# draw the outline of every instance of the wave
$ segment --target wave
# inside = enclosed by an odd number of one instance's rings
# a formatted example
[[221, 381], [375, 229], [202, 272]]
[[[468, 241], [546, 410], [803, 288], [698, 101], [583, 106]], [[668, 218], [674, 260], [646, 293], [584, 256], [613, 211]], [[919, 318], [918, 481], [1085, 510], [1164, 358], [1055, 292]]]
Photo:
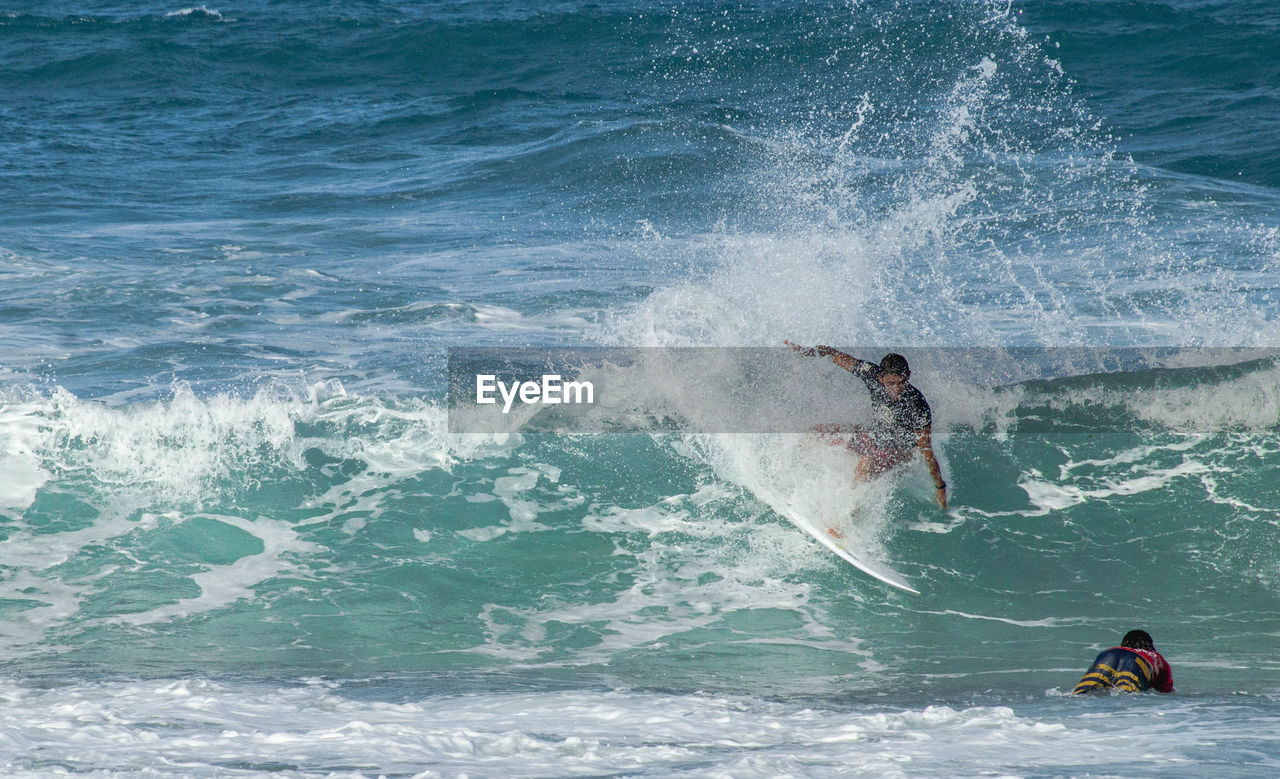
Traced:
[[1030, 432], [1131, 430], [1213, 433], [1236, 430], [1261, 434], [1275, 429], [1280, 422], [1280, 398], [1277, 394], [1280, 368], [1268, 349], [1268, 355], [1245, 361], [1186, 367], [1170, 367], [1029, 381], [1006, 389], [1020, 396], [1015, 413], [1021, 430]]
[[62, 389], [46, 394], [32, 388], [6, 390], [0, 424], [4, 437], [4, 468], [16, 478], [6, 480], [4, 509], [20, 512], [28, 508], [38, 491], [55, 480], [85, 481], [104, 493], [126, 495], [146, 506], [151, 500], [165, 506], [199, 508], [211, 502], [233, 498], [263, 483], [319, 471], [329, 462], [356, 459], [366, 471], [391, 481], [427, 470], [444, 469], [491, 446], [506, 447], [507, 436], [448, 436], [445, 411], [440, 404], [421, 398], [399, 399], [349, 395], [340, 382], [331, 381], [296, 390], [279, 382], [247, 397], [225, 393], [199, 398], [186, 383], [177, 383], [167, 399], [117, 406], [80, 399]]
[[[0, 586], [6, 619], [0, 649], [15, 658], [40, 645], [44, 657], [119, 667], [170, 667], [175, 652], [207, 656], [205, 642], [255, 624], [242, 638], [220, 639], [217, 662], [233, 667], [262, 651], [253, 635], [274, 647], [306, 645], [280, 662], [304, 668], [459, 669], [642, 679], [645, 657], [680, 652], [693, 635], [712, 657], [794, 655], [813, 663], [833, 652], [859, 663], [884, 620], [917, 607], [973, 615], [994, 614], [1016, 629], [1054, 631], [1116, 619], [1081, 606], [1072, 580], [1094, 588], [1121, 564], [1185, 599], [1180, 608], [1226, 608], [1223, 598], [1252, 602], [1276, 584], [1269, 534], [1279, 520], [1267, 494], [1276, 457], [1274, 410], [1250, 418], [1251, 392], [1274, 392], [1278, 368], [1269, 357], [1248, 362], [1039, 379], [932, 395], [939, 427], [936, 442], [955, 505], [938, 513], [922, 467], [860, 488], [851, 485], [852, 455], [798, 436], [450, 434], [445, 406], [424, 398], [350, 395], [338, 383], [201, 397], [179, 384], [166, 399], [114, 405], [78, 399], [66, 392], [8, 391], [0, 418], [6, 483], [0, 541], [8, 572]], [[831, 517], [856, 509], [848, 537], [864, 554], [886, 561], [922, 591], [917, 601], [890, 598], [772, 512], [768, 498], [779, 495]], [[1171, 555], [1212, 587], [1196, 599], [1169, 582]], [[699, 660], [680, 666], [700, 687], [735, 684]], [[1235, 413], [1216, 414], [1223, 397], [1239, 398]], [[744, 643], [732, 626], [740, 620], [753, 641]], [[346, 631], [367, 636], [354, 646]]]
[[[353, 382], [230, 393], [210, 382], [156, 389], [152, 363], [86, 362], [80, 349], [65, 374], [128, 373], [129, 388], [101, 402], [61, 389], [5, 389], [0, 415], [0, 548], [7, 565], [0, 589], [7, 657], [41, 654], [121, 670], [199, 663], [323, 672], [503, 670], [624, 685], [650, 684], [656, 668], [674, 688], [927, 688], [898, 649], [976, 647], [956, 674], [1002, 673], [1034, 634], [1050, 662], [1075, 666], [1056, 640], [1083, 625], [1109, 630], [1134, 617], [1095, 597], [1128, 576], [1144, 581], [1163, 626], [1183, 615], [1275, 611], [1275, 360], [1216, 365], [1109, 365], [1095, 354], [1069, 372], [1046, 371], [989, 382], [942, 361], [920, 363], [917, 380], [933, 403], [953, 508], [940, 514], [918, 469], [858, 492], [845, 479], [850, 457], [832, 448], [805, 453], [803, 440], [701, 435], [449, 434], [444, 403], [428, 394], [347, 391]], [[1077, 94], [1053, 50], [1027, 33], [1005, 4], [883, 4], [809, 10], [770, 4], [725, 17], [576, 10], [546, 17], [372, 25], [327, 17], [292, 31], [287, 19], [261, 25], [252, 6], [216, 23], [189, 17], [119, 22], [132, 42], [119, 51], [71, 34], [75, 20], [56, 21], [67, 41], [16, 70], [24, 88], [114, 85], [135, 77], [194, 106], [198, 130], [217, 140], [229, 114], [247, 120], [213, 158], [262, 144], [259, 130], [291, 110], [302, 121], [277, 132], [325, 150], [324, 178], [376, 169], [376, 183], [284, 180], [300, 223], [356, 201], [374, 211], [425, 193], [424, 224], [511, 212], [511, 223], [603, 224], [581, 243], [537, 248], [537, 229], [452, 230], [420, 250], [369, 259], [368, 233], [322, 250], [353, 266], [435, 274], [484, 255], [512, 272], [574, 267], [547, 292], [492, 290], [492, 266], [423, 301], [415, 278], [388, 297], [355, 284], [302, 311], [280, 302], [323, 286], [309, 277], [282, 286], [256, 274], [238, 294], [262, 308], [222, 306], [223, 272], [173, 288], [178, 315], [219, 341], [184, 376], [242, 367], [285, 328], [310, 344], [288, 367], [343, 349], [382, 347], [327, 324], [383, 326], [414, 345], [378, 358], [401, 372], [421, 358], [421, 333], [512, 342], [577, 336], [624, 345], [778, 344], [783, 338], [839, 344], [967, 345], [980, 344], [1270, 344], [1276, 328], [1267, 282], [1273, 240], [1216, 209], [1184, 208], [1125, 153]], [[753, 495], [766, 486], [805, 496], [815, 512], [864, 507], [861, 543], [921, 586], [914, 605], [845, 569]], [[358, 138], [367, 102], [397, 106], [435, 66], [449, 81], [441, 94], [377, 113], [376, 131], [409, 146], [326, 145], [326, 133]], [[654, 287], [592, 298], [576, 287], [622, 253], [617, 276], [634, 282], [633, 261], [656, 267]], [[384, 182], [387, 167], [422, 159], [422, 138], [442, 140], [459, 156]], [[475, 190], [442, 217], [430, 170]], [[37, 51], [39, 23], [12, 19], [0, 29], [17, 51]], [[298, 75], [319, 102], [256, 90]], [[983, 631], [938, 640], [940, 615], [982, 623]], [[246, 326], [247, 337], [224, 344], [204, 309]], [[357, 93], [375, 71], [384, 90], [367, 101]], [[237, 191], [248, 203], [274, 199], [270, 188]], [[150, 93], [132, 105], [137, 116], [155, 116]], [[169, 322], [146, 320], [113, 345]], [[361, 353], [350, 372], [385, 368]], [[622, 250], [598, 234], [636, 236]], [[239, 249], [211, 257], [239, 265]], [[1221, 620], [1205, 632], [1235, 636]], [[85, 319], [73, 306], [56, 321]], [[266, 358], [253, 377], [274, 375]]]

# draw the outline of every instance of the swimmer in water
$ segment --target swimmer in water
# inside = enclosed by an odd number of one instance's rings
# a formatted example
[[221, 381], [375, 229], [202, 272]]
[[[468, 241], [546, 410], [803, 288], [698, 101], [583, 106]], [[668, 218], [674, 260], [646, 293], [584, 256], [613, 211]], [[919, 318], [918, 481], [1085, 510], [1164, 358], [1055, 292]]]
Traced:
[[1171, 693], [1174, 689], [1170, 664], [1156, 650], [1149, 634], [1142, 630], [1132, 630], [1125, 635], [1120, 646], [1108, 649], [1099, 654], [1072, 693], [1077, 695], [1103, 691], [1117, 690], [1135, 692], [1152, 689], [1162, 693]]

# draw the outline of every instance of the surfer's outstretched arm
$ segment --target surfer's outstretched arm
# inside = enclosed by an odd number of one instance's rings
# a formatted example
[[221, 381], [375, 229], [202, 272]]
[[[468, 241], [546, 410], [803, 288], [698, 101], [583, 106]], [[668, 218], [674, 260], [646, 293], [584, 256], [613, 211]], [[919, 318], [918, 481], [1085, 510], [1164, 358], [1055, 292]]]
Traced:
[[816, 348], [810, 347], [804, 347], [788, 340], [784, 339], [784, 344], [790, 347], [797, 352], [804, 356], [816, 356], [817, 352]]
[[917, 444], [925, 461], [935, 485], [937, 499], [944, 511], [947, 507], [947, 486], [942, 477], [940, 467], [931, 446], [931, 426], [927, 426], [920, 430], [917, 439]]
[[784, 343], [805, 356], [811, 356], [830, 357], [834, 363], [847, 370], [853, 372], [857, 371], [860, 363], [866, 362], [828, 346], [822, 345], [809, 348], [803, 347], [784, 339]]

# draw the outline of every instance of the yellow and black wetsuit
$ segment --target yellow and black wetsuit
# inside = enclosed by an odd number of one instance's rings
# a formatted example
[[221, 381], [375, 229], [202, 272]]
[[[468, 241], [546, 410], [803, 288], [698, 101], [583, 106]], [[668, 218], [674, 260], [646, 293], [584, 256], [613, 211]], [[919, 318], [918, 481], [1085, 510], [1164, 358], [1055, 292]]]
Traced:
[[1154, 689], [1160, 692], [1173, 692], [1171, 668], [1161, 655], [1153, 650], [1114, 647], [1099, 654], [1075, 688], [1073, 694], [1083, 694], [1112, 688], [1123, 691], [1136, 692], [1148, 689]]

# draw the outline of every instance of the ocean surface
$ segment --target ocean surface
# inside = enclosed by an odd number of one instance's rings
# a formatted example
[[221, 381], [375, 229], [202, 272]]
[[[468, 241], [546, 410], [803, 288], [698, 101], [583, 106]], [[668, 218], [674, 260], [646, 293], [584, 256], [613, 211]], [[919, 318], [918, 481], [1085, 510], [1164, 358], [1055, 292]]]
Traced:
[[[215, 0], [211, 3], [0, 0], [0, 775], [126, 776], [1274, 776], [1280, 773], [1280, 78], [1280, 7], [1270, 0], [663, 2], [639, 0]], [[482, 347], [780, 347], [783, 340], [834, 345], [875, 361], [885, 352], [980, 347], [991, 363], [974, 372], [922, 358], [912, 379], [934, 408], [934, 442], [952, 498], [941, 511], [922, 464], [855, 488], [852, 456], [795, 434], [677, 430], [450, 432], [446, 370], [450, 349]], [[1172, 665], [1177, 693], [1073, 698], [1069, 692], [1094, 656], [1132, 628], [1146, 628]], [[783, 516], [796, 505], [850, 523], [858, 551], [904, 575], [921, 594], [896, 591], [841, 562]], [[1054, 359], [1011, 372], [1002, 357], [1027, 346]], [[1127, 347], [1160, 347], [1156, 361], [1121, 359]], [[834, 381], [839, 368], [810, 359], [813, 381]], [[850, 414], [865, 410], [865, 391], [848, 384]]]

